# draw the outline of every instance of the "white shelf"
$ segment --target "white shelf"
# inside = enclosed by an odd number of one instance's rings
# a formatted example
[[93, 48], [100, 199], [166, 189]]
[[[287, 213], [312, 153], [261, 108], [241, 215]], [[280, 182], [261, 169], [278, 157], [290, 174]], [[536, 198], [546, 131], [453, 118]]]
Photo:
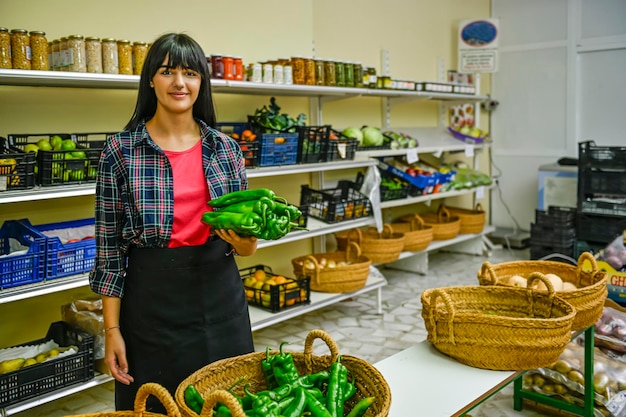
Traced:
[[[481, 187], [476, 187], [474, 188], [466, 189], [430, 194], [402, 199], [393, 200], [381, 202], [381, 209], [389, 208], [425, 202], [459, 196], [473, 193], [480, 189]], [[482, 187], [484, 189], [491, 189], [496, 185], [492, 184], [492, 185]]]
[[[342, 97], [346, 98], [362, 96], [373, 96], [419, 100], [482, 101], [489, 97], [469, 94], [455, 94], [356, 88], [332, 87], [327, 86], [283, 85], [211, 79], [213, 93], [294, 96], [317, 97]], [[0, 69], [0, 85], [50, 87], [117, 89], [137, 89], [139, 84], [139, 75], [98, 74], [70, 72]]]
[[458, 235], [454, 238], [445, 240], [440, 240], [432, 241], [426, 249], [422, 251], [418, 252], [401, 252], [399, 260], [407, 258], [413, 256], [418, 253], [425, 253], [433, 251], [447, 247], [459, 243], [465, 242], [478, 237], [484, 235], [491, 233], [496, 230], [494, 226], [488, 225], [490, 226], [485, 226], [482, 232], [477, 234], [462, 234]]

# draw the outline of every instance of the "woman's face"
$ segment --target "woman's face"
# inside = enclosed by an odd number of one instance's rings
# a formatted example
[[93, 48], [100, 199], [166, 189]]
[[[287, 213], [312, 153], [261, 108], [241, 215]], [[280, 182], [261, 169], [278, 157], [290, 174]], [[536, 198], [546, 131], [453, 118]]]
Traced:
[[170, 113], [180, 114], [187, 112], [192, 112], [193, 106], [198, 96], [202, 80], [200, 73], [193, 70], [180, 67], [176, 68], [171, 68], [167, 67], [168, 57], [166, 57], [162, 65], [153, 77], [151, 84], [155, 92], [157, 100], [157, 107]]

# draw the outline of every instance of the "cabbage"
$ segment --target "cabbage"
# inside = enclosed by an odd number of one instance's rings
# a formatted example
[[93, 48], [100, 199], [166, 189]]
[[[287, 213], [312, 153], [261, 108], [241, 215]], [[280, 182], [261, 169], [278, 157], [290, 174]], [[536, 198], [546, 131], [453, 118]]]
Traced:
[[349, 127], [344, 129], [341, 133], [345, 136], [350, 138], [355, 139], [358, 141], [358, 145], [361, 146], [363, 142], [363, 134], [359, 128], [353, 127]]
[[381, 131], [375, 127], [367, 126], [362, 129], [363, 139], [363, 146], [379, 146], [383, 145], [384, 138]]

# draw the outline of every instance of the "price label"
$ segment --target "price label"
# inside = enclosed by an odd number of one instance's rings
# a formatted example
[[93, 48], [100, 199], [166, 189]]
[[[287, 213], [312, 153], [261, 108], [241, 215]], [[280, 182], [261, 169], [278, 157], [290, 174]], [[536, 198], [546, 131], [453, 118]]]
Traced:
[[339, 143], [341, 144], [337, 144], [337, 150], [339, 155], [341, 159], [346, 159], [347, 153], [347, 144], [345, 143]]
[[425, 201], [425, 205], [429, 207], [431, 206], [432, 199], [429, 199]]
[[407, 152], [406, 156], [408, 164], [409, 163], [415, 163], [419, 161], [419, 158], [418, 154], [417, 149], [409, 149]]
[[433, 156], [436, 158], [440, 158], [442, 154], [443, 151], [440, 149], [433, 153]]
[[477, 187], [475, 196], [476, 196], [477, 199], [481, 199], [484, 198], [485, 194], [485, 188], [484, 186], [481, 186]]
[[8, 187], [8, 176], [1, 176], [0, 174], [0, 191], [6, 191]]
[[468, 144], [466, 144], [465, 147], [465, 156], [469, 157], [473, 157], [474, 155], [474, 145]]

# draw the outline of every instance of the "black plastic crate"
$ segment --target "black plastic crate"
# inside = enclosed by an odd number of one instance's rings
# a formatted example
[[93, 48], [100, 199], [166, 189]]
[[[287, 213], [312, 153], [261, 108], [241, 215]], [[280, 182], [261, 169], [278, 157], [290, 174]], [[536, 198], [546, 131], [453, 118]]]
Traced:
[[601, 198], [583, 201], [579, 201], [580, 211], [581, 213], [617, 216], [622, 216], [626, 217], [626, 196], [620, 199]]
[[530, 245], [535, 244], [541, 246], [571, 247], [575, 244], [576, 238], [576, 232], [575, 228], [555, 228], [554, 226], [546, 225], [548, 226], [531, 223], [531, 230]]
[[368, 198], [359, 192], [354, 183], [350, 181], [341, 180], [336, 188], [321, 190], [315, 190], [306, 185], [301, 185], [301, 196], [300, 205], [309, 205], [309, 217], [316, 218], [328, 223], [333, 223], [366, 217], [371, 215], [371, 204]]
[[94, 338], [91, 334], [71, 326], [63, 321], [51, 323], [45, 338], [26, 343], [19, 346], [36, 345], [52, 340], [62, 347], [75, 346], [79, 348], [77, 353], [33, 365], [5, 374], [0, 375], [0, 407], [5, 407], [23, 401], [69, 386], [90, 380], [94, 377]]
[[308, 222], [308, 218], [309, 206], [307, 205], [300, 205], [298, 208], [302, 214], [299, 218], [294, 220], [294, 222], [298, 224], [298, 227], [305, 228], [307, 227]]
[[18, 148], [10, 146], [7, 138], [0, 138], [0, 191], [20, 190], [33, 188], [36, 183], [36, 179], [35, 168], [37, 163], [36, 154], [32, 152], [27, 153]]
[[577, 219], [576, 234], [578, 240], [596, 243], [602, 243], [607, 246], [617, 235], [622, 234], [626, 227], [626, 217], [618, 216], [595, 215], [593, 214], [579, 213]]
[[597, 146], [594, 141], [579, 142], [579, 150], [578, 161], [579, 171], [587, 169], [614, 170], [626, 172], [626, 146]]
[[243, 281], [247, 299], [249, 304], [260, 307], [275, 313], [299, 305], [310, 304], [310, 277], [295, 279], [273, 273], [270, 267], [263, 265], [258, 265], [238, 270]]
[[[560, 254], [572, 258], [574, 253], [574, 244], [569, 246], [547, 245], [536, 244], [531, 241], [529, 245], [530, 251], [530, 257], [532, 260], [536, 260], [555, 254]], [[550, 260], [559, 260], [557, 256]]]
[[225, 122], [223, 123], [217, 123], [217, 129], [230, 136], [238, 142], [243, 154], [245, 162], [245, 166], [251, 168], [259, 165], [259, 156], [260, 144], [256, 137], [256, 133], [253, 137], [253, 139], [243, 140], [244, 132], [251, 129], [249, 123], [239, 122]]
[[410, 184], [387, 171], [384, 171], [379, 168], [381, 178], [380, 191], [380, 201], [386, 201], [407, 198], [410, 186]]
[[327, 153], [331, 127], [330, 125], [324, 125], [322, 126], [297, 126], [296, 130], [299, 136], [298, 141], [298, 155], [297, 159], [298, 163], [318, 163], [327, 161]]
[[547, 211], [541, 210], [535, 210], [535, 223], [540, 226], [550, 226], [556, 229], [566, 229], [575, 228], [576, 222], [576, 215], [577, 211], [576, 208], [556, 206], [550, 206]]
[[353, 160], [355, 158], [358, 145], [358, 141], [347, 137], [338, 131], [331, 129], [330, 137], [329, 139], [326, 157], [326, 161]]

